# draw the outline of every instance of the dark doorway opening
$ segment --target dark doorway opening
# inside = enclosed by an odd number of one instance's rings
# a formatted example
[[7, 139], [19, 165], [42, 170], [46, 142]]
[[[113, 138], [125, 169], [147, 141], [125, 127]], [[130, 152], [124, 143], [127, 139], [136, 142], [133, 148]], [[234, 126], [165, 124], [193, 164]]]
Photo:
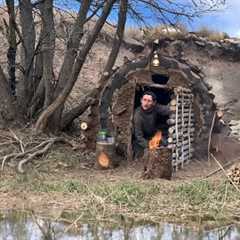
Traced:
[[[173, 91], [167, 88], [158, 88], [145, 85], [146, 86], [137, 86], [135, 94], [135, 99], [134, 110], [141, 106], [141, 99], [145, 91], [151, 91], [156, 94], [157, 99], [157, 103], [163, 105], [167, 105], [170, 103], [173, 93], [174, 95]], [[167, 121], [169, 118], [169, 116], [165, 116], [161, 115], [157, 120], [157, 123], [158, 129], [162, 131], [164, 139], [164, 145], [167, 145], [168, 130], [169, 126], [167, 123]]]
[[169, 77], [165, 75], [157, 74], [153, 74], [152, 76], [152, 80], [154, 83], [163, 85], [167, 84], [167, 83], [169, 79]]

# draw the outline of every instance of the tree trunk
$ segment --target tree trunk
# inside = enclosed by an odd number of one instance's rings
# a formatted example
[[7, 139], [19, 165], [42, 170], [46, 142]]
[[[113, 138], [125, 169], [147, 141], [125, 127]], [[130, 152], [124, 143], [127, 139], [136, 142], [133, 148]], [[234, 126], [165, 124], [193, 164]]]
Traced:
[[[105, 4], [103, 9], [102, 14], [97, 21], [92, 31], [89, 35], [84, 46], [80, 52], [79, 53], [73, 66], [73, 69], [68, 81], [65, 87], [50, 106], [45, 110], [43, 112], [40, 116], [36, 124], [36, 130], [40, 131], [44, 131], [46, 129], [49, 119], [56, 110], [64, 104], [74, 85], [76, 81], [84, 63], [87, 56], [98, 36], [98, 35], [102, 28], [106, 20], [109, 15], [115, 1], [116, 0], [108, 0]], [[58, 120], [59, 123], [61, 119], [62, 118], [59, 119], [55, 119], [55, 121]]]
[[20, 103], [24, 112], [26, 113], [27, 112], [27, 108], [29, 104], [34, 93], [33, 91], [34, 87], [33, 74], [33, 67], [35, 51], [35, 42], [36, 38], [34, 22], [32, 10], [32, 4], [30, 0], [20, 0], [19, 2], [20, 14], [20, 18], [22, 33], [22, 40], [23, 38], [22, 46], [21, 61], [24, 71], [21, 81], [21, 88], [22, 88], [19, 95], [20, 95]]
[[53, 86], [52, 82], [53, 74], [53, 62], [55, 47], [55, 30], [54, 26], [53, 5], [53, 0], [46, 0], [41, 4], [40, 9], [43, 25], [43, 36], [41, 49], [43, 57], [43, 78], [45, 89], [45, 93], [44, 108], [46, 108], [51, 104], [53, 95]]
[[2, 69], [0, 65], [0, 94], [1, 98], [0, 105], [0, 126], [7, 126], [5, 125], [9, 123], [9, 121], [13, 121], [16, 116], [16, 112], [14, 107], [13, 100], [10, 93], [10, 89], [6, 80], [6, 78]]
[[8, 65], [9, 83], [12, 95], [15, 96], [16, 92], [16, 78], [15, 74], [16, 68], [16, 54], [17, 48], [15, 26], [16, 25], [15, 18], [15, 13], [14, 0], [6, 0], [7, 7], [8, 9], [9, 21], [8, 36], [8, 40], [9, 46], [7, 54], [8, 61]]

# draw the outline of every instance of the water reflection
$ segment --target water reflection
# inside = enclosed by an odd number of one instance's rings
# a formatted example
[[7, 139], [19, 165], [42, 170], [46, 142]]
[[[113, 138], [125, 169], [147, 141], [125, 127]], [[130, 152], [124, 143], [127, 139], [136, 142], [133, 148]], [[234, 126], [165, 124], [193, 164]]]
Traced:
[[77, 231], [64, 233], [68, 227], [62, 223], [52, 222], [30, 218], [26, 215], [22, 214], [12, 214], [5, 217], [3, 217], [0, 222], [0, 239], [3, 240], [221, 240], [240, 240], [240, 228], [232, 226], [222, 228], [207, 232], [205, 231], [201, 231], [197, 232], [191, 229], [176, 225], [170, 224], [153, 225], [149, 224], [111, 229], [102, 227], [95, 225], [83, 224]]

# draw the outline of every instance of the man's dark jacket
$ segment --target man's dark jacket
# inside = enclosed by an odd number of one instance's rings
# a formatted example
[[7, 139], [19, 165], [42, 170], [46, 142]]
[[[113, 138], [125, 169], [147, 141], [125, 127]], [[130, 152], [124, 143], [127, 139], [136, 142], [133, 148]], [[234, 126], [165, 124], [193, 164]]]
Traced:
[[140, 107], [137, 108], [134, 115], [134, 143], [135, 153], [141, 151], [141, 152], [146, 148], [148, 147], [148, 140], [150, 140], [154, 135], [157, 131], [157, 130], [161, 128], [158, 123], [161, 116], [166, 116], [170, 114], [170, 111], [169, 106], [157, 104], [153, 108], [148, 110], [144, 110]]

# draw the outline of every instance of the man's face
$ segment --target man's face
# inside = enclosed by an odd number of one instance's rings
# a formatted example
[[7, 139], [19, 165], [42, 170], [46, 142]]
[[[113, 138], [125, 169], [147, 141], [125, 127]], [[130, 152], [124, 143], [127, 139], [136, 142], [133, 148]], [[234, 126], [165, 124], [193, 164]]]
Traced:
[[143, 110], [148, 110], [152, 108], [155, 104], [155, 100], [154, 102], [153, 99], [151, 95], [149, 95], [145, 94], [145, 96], [144, 94], [141, 100], [141, 106]]

